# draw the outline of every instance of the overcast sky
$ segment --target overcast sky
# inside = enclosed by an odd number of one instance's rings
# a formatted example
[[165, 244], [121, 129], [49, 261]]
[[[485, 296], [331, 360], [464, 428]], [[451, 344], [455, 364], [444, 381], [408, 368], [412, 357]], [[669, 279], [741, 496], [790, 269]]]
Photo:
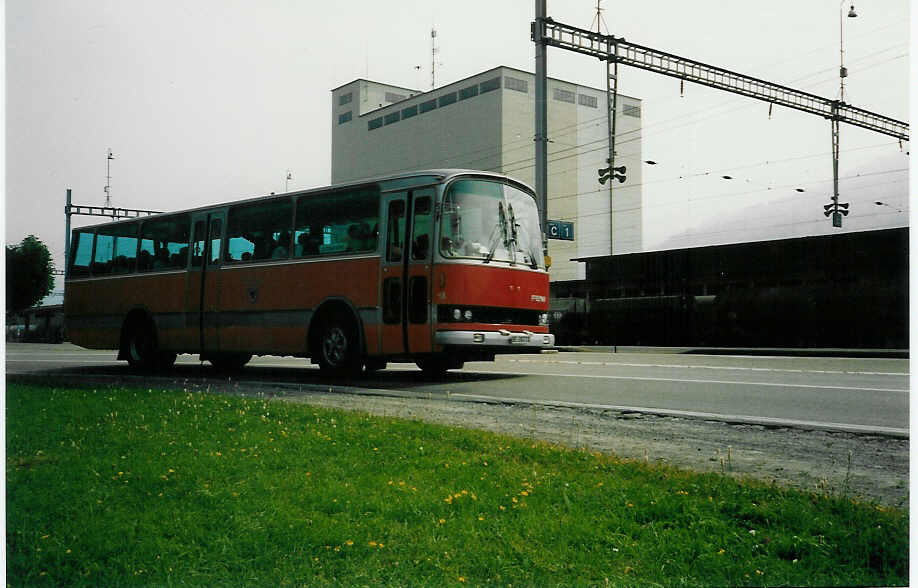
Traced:
[[[331, 89], [359, 77], [429, 91], [432, 25], [438, 32], [437, 86], [501, 65], [534, 71], [534, 52], [529, 29], [534, 13], [533, 0], [440, 2], [420, 1], [194, 0], [8, 0], [6, 4], [6, 243], [16, 243], [31, 232], [46, 242], [63, 267], [65, 190], [72, 187], [74, 204], [103, 205], [107, 149], [112, 148], [112, 205], [129, 208], [172, 210], [284, 190], [286, 169], [293, 173], [290, 190], [327, 185], [330, 180]], [[776, 107], [770, 117], [764, 103], [688, 84], [680, 97], [679, 81], [622, 67], [619, 91], [643, 100], [643, 157], [659, 163], [644, 169], [644, 248], [649, 250], [837, 232], [821, 212], [831, 195], [831, 138], [829, 121]], [[637, 43], [832, 98], [838, 95], [839, 36], [840, 6], [837, 0], [769, 0], [755, 3], [720, 0], [622, 2], [603, 0], [603, 31]], [[909, 0], [855, 1], [858, 18], [844, 19], [847, 102], [904, 121], [909, 120]], [[907, 225], [908, 156], [891, 137], [842, 126], [841, 199], [852, 203], [844, 231]], [[604, 89], [605, 65], [589, 57], [549, 49], [549, 76]], [[594, 27], [596, 0], [548, 0], [548, 14], [557, 21], [585, 28]], [[99, 222], [98, 218], [74, 217], [74, 226]]]

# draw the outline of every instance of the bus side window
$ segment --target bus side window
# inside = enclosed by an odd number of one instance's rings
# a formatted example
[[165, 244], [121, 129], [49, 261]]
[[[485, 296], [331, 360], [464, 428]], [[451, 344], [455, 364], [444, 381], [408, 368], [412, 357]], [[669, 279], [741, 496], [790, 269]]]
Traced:
[[144, 222], [141, 229], [140, 251], [138, 261], [138, 268], [143, 271], [181, 268], [186, 268], [188, 259], [188, 246], [190, 235], [190, 220], [187, 214]]
[[402, 260], [403, 240], [405, 229], [405, 203], [402, 199], [390, 202], [388, 214], [387, 249], [387, 260], [391, 262], [397, 262]]
[[318, 255], [331, 255], [347, 252], [367, 252], [376, 250], [379, 218], [379, 191], [376, 186], [360, 188], [344, 192], [340, 191], [306, 196], [297, 199], [293, 238], [295, 258]]
[[290, 225], [292, 218], [292, 201], [288, 198], [235, 206], [230, 208], [227, 220], [226, 236], [227, 244], [225, 260], [229, 262], [280, 259], [288, 257], [290, 242]]
[[137, 248], [136, 225], [131, 227], [133, 228], [134, 235], [123, 236], [117, 236], [115, 244], [114, 273], [130, 273], [134, 271], [137, 252]]
[[94, 234], [90, 232], [77, 232], [73, 241], [72, 254], [72, 261], [69, 274], [69, 277], [89, 276]]
[[114, 247], [115, 236], [99, 234], [97, 235], [95, 252], [93, 257], [92, 270], [93, 275], [106, 275], [111, 273]]
[[414, 206], [414, 212], [412, 232], [412, 237], [411, 258], [414, 260], [424, 260], [428, 257], [430, 246], [431, 206], [431, 196], [423, 196], [415, 199]]

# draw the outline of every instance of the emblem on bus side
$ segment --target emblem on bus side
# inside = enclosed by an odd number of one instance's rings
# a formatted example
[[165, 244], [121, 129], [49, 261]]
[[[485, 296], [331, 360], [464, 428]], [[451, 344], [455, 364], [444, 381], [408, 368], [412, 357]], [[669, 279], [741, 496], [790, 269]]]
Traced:
[[546, 301], [546, 297], [542, 295], [533, 294], [530, 296], [530, 300], [534, 302], [539, 302], [543, 303]]
[[251, 303], [255, 303], [257, 299], [258, 293], [258, 292], [257, 288], [251, 287], [247, 289], [248, 296]]

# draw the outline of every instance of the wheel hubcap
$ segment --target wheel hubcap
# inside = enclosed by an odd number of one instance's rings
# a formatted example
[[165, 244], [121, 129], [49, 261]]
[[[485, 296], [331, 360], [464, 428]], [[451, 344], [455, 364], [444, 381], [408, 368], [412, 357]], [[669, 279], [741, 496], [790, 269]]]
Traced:
[[326, 333], [323, 343], [323, 350], [326, 361], [331, 365], [336, 367], [342, 365], [346, 357], [348, 348], [347, 338], [343, 330], [337, 326], [333, 326]]

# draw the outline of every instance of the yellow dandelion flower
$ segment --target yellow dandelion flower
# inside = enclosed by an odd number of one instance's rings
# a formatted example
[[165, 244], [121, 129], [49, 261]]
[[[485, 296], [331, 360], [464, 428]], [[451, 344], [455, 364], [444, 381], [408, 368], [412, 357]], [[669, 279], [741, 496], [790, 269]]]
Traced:
[[458, 579], [458, 581], [462, 583], [466, 582], [466, 581], [465, 577], [461, 576], [459, 576]]
[[499, 505], [499, 509], [502, 511], [506, 510], [505, 506], [501, 505]]
[[376, 542], [371, 540], [368, 544], [370, 547], [374, 547], [378, 544]]
[[480, 521], [484, 521], [484, 517], [482, 516], [478, 516], [478, 520]]
[[353, 540], [348, 539], [345, 543], [348, 546], [353, 546], [354, 543]]
[[442, 518], [440, 518], [439, 521], [440, 524], [445, 524], [446, 520]]
[[524, 490], [525, 491], [521, 491], [520, 494], [521, 496], [525, 496], [524, 497], [529, 495], [529, 492]]
[[518, 503], [518, 499], [516, 497], [512, 497], [512, 502], [514, 503]]

